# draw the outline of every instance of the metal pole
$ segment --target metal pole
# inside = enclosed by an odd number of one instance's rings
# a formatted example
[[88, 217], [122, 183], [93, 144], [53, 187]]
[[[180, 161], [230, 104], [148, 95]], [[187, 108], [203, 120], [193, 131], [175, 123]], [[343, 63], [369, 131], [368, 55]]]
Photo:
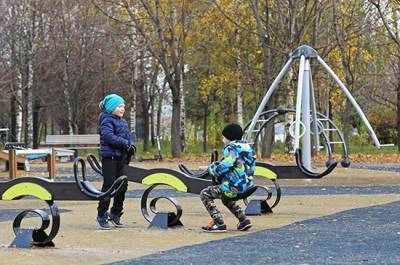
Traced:
[[383, 146], [393, 146], [391, 145], [381, 145], [378, 140], [377, 137], [368, 120], [363, 112], [351, 94], [345, 86], [329, 66], [324, 62], [320, 56], [317, 56], [317, 59], [320, 64], [326, 69], [333, 79], [334, 79], [345, 94], [352, 104], [361, 118], [367, 129], [371, 137], [374, 142], [376, 147], [379, 149]]
[[263, 112], [264, 108], [272, 94], [283, 77], [286, 73], [293, 61], [291, 57], [286, 63], [274, 81], [271, 85], [263, 99], [254, 116], [249, 127], [248, 128], [247, 132], [244, 138], [247, 142], [248, 141], [259, 117], [262, 112]]
[[316, 107], [314, 90], [313, 85], [311, 69], [310, 67], [309, 76], [310, 92], [311, 102], [310, 100], [311, 108], [311, 113], [313, 122], [312, 126], [313, 134], [313, 141], [314, 147], [313, 149], [317, 152], [319, 152], [320, 148], [318, 147], [320, 146], [319, 139], [317, 120], [317, 112]]
[[310, 66], [309, 59], [306, 59], [305, 63], [303, 83], [302, 106], [301, 104], [302, 116], [302, 121], [304, 125], [304, 131], [302, 139], [302, 162], [305, 168], [311, 170], [311, 138], [310, 115], [310, 79], [309, 81], [310, 73]]
[[304, 74], [305, 60], [305, 56], [301, 54], [299, 69], [299, 75], [297, 91], [296, 108], [295, 129], [295, 137], [294, 150], [298, 149], [300, 141], [299, 137], [300, 133], [300, 119], [301, 115], [302, 95], [303, 80]]

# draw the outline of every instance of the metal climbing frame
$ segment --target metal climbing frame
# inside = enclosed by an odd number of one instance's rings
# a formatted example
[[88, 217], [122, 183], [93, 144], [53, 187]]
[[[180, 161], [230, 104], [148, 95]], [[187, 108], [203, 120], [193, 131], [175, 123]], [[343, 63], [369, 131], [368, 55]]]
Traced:
[[[323, 141], [322, 145], [316, 145], [314, 148], [319, 151], [322, 147], [326, 150], [328, 157], [326, 164], [328, 166], [334, 162], [333, 158], [332, 149], [332, 145], [340, 145], [342, 149], [342, 158], [341, 165], [344, 167], [349, 167], [350, 164], [347, 145], [344, 140], [343, 134], [342, 133], [332, 120], [331, 120], [326, 116], [318, 112], [316, 113], [317, 121], [318, 134], [322, 137]], [[287, 108], [279, 107], [275, 109], [270, 109], [261, 113], [258, 121], [262, 121], [259, 126], [257, 132], [251, 140], [252, 141], [254, 150], [257, 150], [259, 144], [257, 144], [261, 137], [261, 133], [270, 122], [275, 122], [279, 115], [283, 115], [289, 113], [294, 113], [297, 111], [292, 108]], [[335, 141], [330, 141], [329, 135], [327, 133], [335, 134], [331, 137], [335, 136], [339, 140]], [[245, 132], [249, 126], [251, 121], [244, 127]], [[313, 124], [314, 118], [311, 121]]]
[[304, 126], [305, 133], [302, 137], [302, 163], [306, 169], [311, 169], [311, 138], [313, 134], [313, 140], [317, 147], [319, 147], [318, 130], [317, 122], [311, 122], [318, 120], [314, 95], [310, 62], [311, 59], [316, 59], [320, 64], [336, 82], [354, 107], [361, 118], [368, 131], [370, 136], [374, 142], [375, 146], [379, 149], [383, 147], [392, 145], [381, 144], [378, 139], [368, 120], [363, 112], [344, 84], [340, 80], [330, 67], [326, 64], [314, 49], [306, 45], [303, 45], [294, 50], [291, 56], [277, 76], [268, 90], [257, 110], [245, 134], [244, 139], [249, 142], [260, 130], [260, 126], [266, 121], [259, 119], [262, 113], [271, 96], [281, 81], [293, 62], [298, 58], [300, 62], [299, 69], [297, 90], [296, 107], [294, 141], [294, 150], [300, 149], [300, 125]]

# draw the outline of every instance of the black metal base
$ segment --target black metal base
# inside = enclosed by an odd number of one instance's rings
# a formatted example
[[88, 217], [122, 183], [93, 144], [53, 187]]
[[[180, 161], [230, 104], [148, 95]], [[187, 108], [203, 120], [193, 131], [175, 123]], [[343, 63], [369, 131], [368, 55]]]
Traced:
[[[33, 241], [33, 245], [43, 247], [54, 247], [55, 245], [53, 241], [47, 241], [48, 237], [47, 233], [41, 230], [34, 230], [32, 236]], [[39, 242], [39, 243], [35, 243], [35, 242]], [[44, 242], [45, 243], [40, 243], [42, 242]]]
[[177, 217], [177, 215], [173, 212], [157, 212], [156, 214], [150, 223], [149, 228], [154, 227], [165, 229], [170, 228], [168, 227], [183, 226], [182, 221], [181, 223], [180, 219], [176, 219]]
[[[33, 246], [42, 247], [53, 247], [55, 246], [52, 240], [54, 239], [58, 232], [60, 224], [60, 218], [58, 208], [54, 202], [55, 201], [46, 201], [50, 208], [50, 212], [52, 217], [51, 227], [48, 235], [45, 231], [50, 225], [50, 219], [49, 214], [45, 211], [41, 209], [31, 210], [25, 210], [18, 214], [15, 218], [13, 224], [13, 230], [15, 235], [15, 239], [13, 241], [10, 245], [10, 247], [21, 248], [29, 248]], [[21, 221], [29, 214], [39, 216], [42, 222], [40, 228], [30, 229], [25, 229], [21, 228]]]
[[[49, 237], [48, 236], [45, 232], [41, 230], [27, 229], [20, 229], [15, 233], [15, 237], [14, 239], [11, 243], [9, 247], [16, 248], [31, 248], [32, 246], [49, 247], [54, 247], [55, 245], [52, 240], [48, 241], [45, 240]], [[43, 242], [46, 241], [46, 243], [42, 244], [35, 244], [35, 242]]]
[[245, 214], [249, 216], [252, 215], [259, 215], [268, 213], [272, 213], [272, 209], [271, 208], [266, 201], [262, 200], [250, 200], [245, 210]]

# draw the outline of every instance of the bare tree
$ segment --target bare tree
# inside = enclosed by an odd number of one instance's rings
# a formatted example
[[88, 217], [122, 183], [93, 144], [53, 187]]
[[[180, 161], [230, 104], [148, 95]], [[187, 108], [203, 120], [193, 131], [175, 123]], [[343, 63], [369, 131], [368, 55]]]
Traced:
[[[396, 91], [397, 103], [397, 142], [399, 152], [400, 150], [400, 26], [398, 22], [399, 17], [395, 14], [398, 14], [400, 6], [400, 1], [396, 0], [392, 2], [390, 1], [387, 2], [386, 6], [383, 6], [383, 3], [379, 0], [376, 1], [370, 0], [369, 1], [376, 9], [390, 38], [394, 43], [397, 49], [396, 62], [393, 68], [395, 72], [395, 76], [397, 77]], [[391, 26], [388, 21], [388, 16], [385, 12], [385, 10], [392, 10], [393, 18], [392, 20], [393, 22]]]
[[[182, 93], [183, 89], [182, 85], [183, 53], [184, 35], [182, 21], [184, 21], [187, 15], [184, 11], [186, 2], [182, 1], [180, 7], [171, 0], [164, 2], [157, 0], [153, 2], [148, 0], [142, 0], [133, 5], [127, 1], [123, 1], [119, 4], [112, 3], [113, 6], [125, 11], [129, 15], [130, 21], [121, 21], [98, 6], [98, 8], [114, 20], [133, 26], [135, 30], [143, 39], [145, 47], [161, 66], [170, 89], [172, 93], [172, 109], [171, 132], [171, 147], [173, 156], [178, 158], [181, 154], [182, 142], [181, 135]], [[145, 12], [147, 19], [140, 19], [138, 11]], [[181, 15], [180, 19], [176, 18]]]

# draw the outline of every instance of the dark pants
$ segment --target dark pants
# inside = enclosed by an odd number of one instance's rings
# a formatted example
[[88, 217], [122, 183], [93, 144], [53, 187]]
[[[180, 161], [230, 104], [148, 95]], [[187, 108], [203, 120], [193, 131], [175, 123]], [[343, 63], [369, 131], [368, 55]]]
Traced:
[[[127, 161], [123, 159], [102, 158], [103, 185], [101, 191], [103, 192], [109, 189], [112, 185], [114, 181], [122, 175], [122, 170]], [[111, 214], [117, 215], [121, 213], [123, 209], [123, 204], [125, 197], [125, 193], [127, 190], [127, 183], [120, 191], [120, 192], [115, 195], [113, 201], [113, 205], [111, 209]], [[110, 199], [106, 200], [100, 201], [97, 209], [98, 211], [98, 216], [104, 216], [107, 211], [108, 211], [110, 203]]]
[[217, 208], [214, 199], [221, 199], [223, 204], [228, 208], [233, 215], [241, 222], [247, 218], [244, 213], [239, 206], [235, 201], [227, 200], [224, 196], [223, 192], [219, 186], [209, 186], [201, 191], [200, 197], [204, 205], [209, 213], [211, 217], [216, 223], [220, 224], [224, 223], [222, 216], [219, 210]]

